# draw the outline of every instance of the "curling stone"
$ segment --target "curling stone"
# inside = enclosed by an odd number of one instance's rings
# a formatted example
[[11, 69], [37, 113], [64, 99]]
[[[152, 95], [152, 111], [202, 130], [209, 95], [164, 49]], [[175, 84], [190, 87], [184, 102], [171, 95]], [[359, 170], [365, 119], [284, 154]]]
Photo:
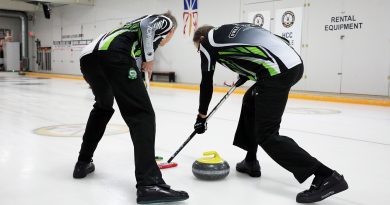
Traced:
[[222, 159], [216, 151], [209, 151], [202, 154], [206, 157], [197, 160], [193, 163], [192, 167], [192, 171], [195, 177], [199, 179], [206, 180], [217, 180], [225, 178], [229, 173], [230, 169], [230, 167], [228, 163]]

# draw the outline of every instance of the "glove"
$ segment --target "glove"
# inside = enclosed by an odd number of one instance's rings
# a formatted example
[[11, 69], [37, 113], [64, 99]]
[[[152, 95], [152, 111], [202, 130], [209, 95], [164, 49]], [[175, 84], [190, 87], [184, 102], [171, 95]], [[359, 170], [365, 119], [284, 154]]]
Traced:
[[203, 134], [207, 129], [207, 125], [206, 118], [203, 118], [198, 115], [196, 121], [195, 125], [194, 123], [194, 128], [197, 134]]
[[248, 80], [249, 80], [249, 78], [245, 76], [241, 75], [239, 75], [239, 79], [238, 80], [235, 84], [236, 87], [240, 87], [242, 85]]

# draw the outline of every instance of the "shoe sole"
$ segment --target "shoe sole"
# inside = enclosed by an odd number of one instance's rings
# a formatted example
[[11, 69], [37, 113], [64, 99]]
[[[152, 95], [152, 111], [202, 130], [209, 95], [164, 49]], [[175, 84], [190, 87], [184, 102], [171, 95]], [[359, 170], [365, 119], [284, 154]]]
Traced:
[[241, 173], [247, 174], [252, 177], [257, 178], [261, 176], [261, 171], [249, 172], [247, 170], [241, 169], [236, 167], [236, 171], [240, 172]]
[[172, 197], [161, 199], [142, 200], [137, 200], [137, 203], [140, 204], [150, 204], [157, 203], [174, 202], [183, 201], [188, 199], [190, 197], [186, 196], [188, 197]]
[[297, 199], [296, 201], [299, 203], [312, 203], [321, 201], [331, 196], [339, 193], [348, 189], [348, 185], [344, 179], [343, 182], [342, 182], [335, 186], [331, 189], [327, 191], [327, 193], [320, 196], [316, 198], [311, 200], [309, 199]]
[[92, 166], [89, 170], [88, 169], [86, 174], [79, 175], [75, 175], [74, 173], [73, 178], [78, 179], [84, 178], [89, 174], [95, 171], [95, 166]]

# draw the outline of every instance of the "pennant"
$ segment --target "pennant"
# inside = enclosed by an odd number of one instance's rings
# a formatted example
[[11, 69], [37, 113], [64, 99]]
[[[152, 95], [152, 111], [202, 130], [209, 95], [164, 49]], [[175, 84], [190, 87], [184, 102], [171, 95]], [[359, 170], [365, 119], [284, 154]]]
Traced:
[[192, 31], [192, 30], [196, 30], [198, 27], [198, 0], [184, 0], [184, 7], [183, 18], [184, 24], [183, 33], [185, 36], [188, 32], [189, 37], [191, 35]]

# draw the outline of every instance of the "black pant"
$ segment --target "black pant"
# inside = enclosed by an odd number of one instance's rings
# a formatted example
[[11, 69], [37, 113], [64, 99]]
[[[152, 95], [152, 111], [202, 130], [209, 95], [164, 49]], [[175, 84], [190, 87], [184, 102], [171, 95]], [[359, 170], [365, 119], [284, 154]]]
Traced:
[[[114, 113], [113, 104], [115, 98], [120, 110], [122, 116], [130, 130], [130, 134], [134, 145], [135, 171], [137, 186], [164, 184], [161, 173], [155, 161], [155, 114], [144, 84], [139, 71], [136, 67], [134, 59], [129, 56], [117, 53], [105, 52], [97, 52], [83, 57], [80, 62], [81, 64], [81, 70], [85, 79], [89, 83], [95, 97], [95, 103], [89, 117], [84, 135], [79, 157], [79, 161], [90, 161], [96, 148], [104, 133], [107, 124]], [[138, 72], [138, 79], [129, 79], [129, 70], [132, 68]]]
[[251, 152], [256, 152], [259, 144], [273, 160], [286, 169], [294, 174], [295, 178], [301, 183], [313, 174], [320, 164], [320, 162], [305, 151], [292, 139], [288, 137], [279, 135], [280, 125], [287, 101], [290, 89], [295, 83], [299, 81], [303, 73], [303, 65], [301, 64], [283, 73], [273, 77], [262, 80], [253, 85], [245, 94], [243, 100], [241, 113], [234, 141], [234, 145]]

